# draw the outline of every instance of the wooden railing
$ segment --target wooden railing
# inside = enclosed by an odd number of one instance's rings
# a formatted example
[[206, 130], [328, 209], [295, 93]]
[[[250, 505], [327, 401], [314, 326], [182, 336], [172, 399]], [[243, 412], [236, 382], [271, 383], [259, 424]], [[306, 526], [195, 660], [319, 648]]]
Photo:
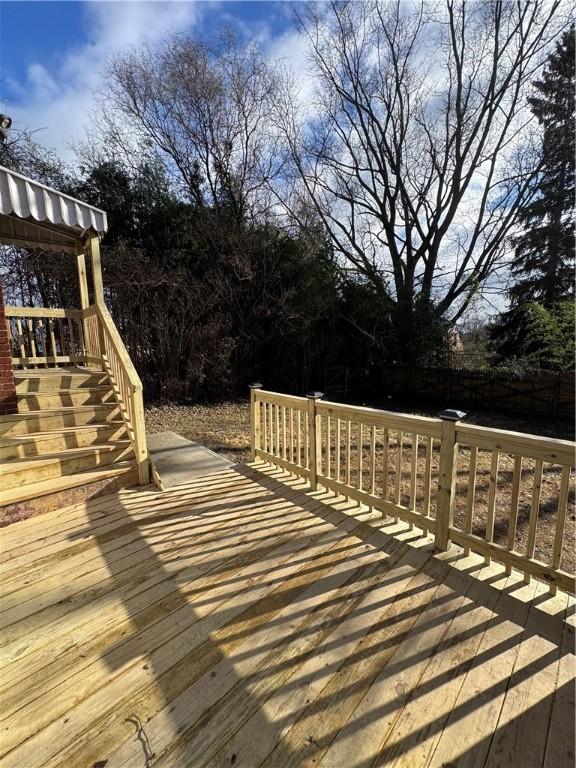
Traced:
[[142, 384], [108, 310], [103, 305], [94, 305], [82, 310], [12, 307], [5, 307], [6, 318], [12, 350], [12, 363], [15, 368], [33, 368], [64, 367], [70, 365], [87, 365], [105, 370], [109, 374], [132, 444], [141, 484], [149, 483], [149, 463], [144, 422]]
[[71, 365], [83, 363], [85, 358], [85, 344], [81, 310], [14, 307], [5, 307], [5, 312], [9, 339], [11, 344], [13, 365], [17, 368], [32, 368]]
[[576, 443], [460, 423], [464, 414], [447, 410], [438, 418], [413, 416], [323, 401], [319, 392], [306, 397], [293, 397], [265, 391], [253, 385], [251, 397], [252, 456], [275, 464], [307, 479], [313, 491], [319, 485], [374, 508], [434, 535], [437, 548], [446, 550], [452, 542], [504, 564], [509, 573], [512, 567], [522, 571], [527, 582], [533, 576], [548, 582], [554, 592], [558, 586], [574, 594], [573, 566], [563, 567], [570, 558], [574, 545], [564, 537], [569, 508], [573, 516], [574, 492], [572, 469], [575, 463]]
[[132, 443], [141, 485], [149, 482], [150, 471], [145, 429], [142, 384], [139, 377], [109, 312], [103, 305], [93, 305], [82, 312], [87, 347], [86, 362], [91, 363], [102, 364], [109, 376], [125, 422]]

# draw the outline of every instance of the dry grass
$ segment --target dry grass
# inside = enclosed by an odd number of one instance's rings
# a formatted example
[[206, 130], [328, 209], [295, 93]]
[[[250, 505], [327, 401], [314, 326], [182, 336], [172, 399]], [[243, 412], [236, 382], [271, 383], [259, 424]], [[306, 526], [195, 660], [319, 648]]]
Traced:
[[235, 462], [244, 462], [249, 460], [250, 437], [250, 420], [248, 404], [243, 402], [230, 402], [217, 405], [200, 405], [188, 406], [172, 405], [152, 406], [145, 409], [146, 432], [153, 433], [169, 430], [173, 431], [188, 439], [198, 442], [216, 452]]
[[[249, 408], [246, 402], [234, 402], [207, 406], [164, 406], [148, 408], [146, 412], [147, 427], [150, 433], [169, 429], [198, 442], [235, 461], [242, 462], [249, 459]], [[545, 464], [535, 551], [535, 558], [550, 562], [554, 540], [560, 467]], [[506, 545], [508, 538], [513, 460], [512, 456], [502, 455], [500, 459], [496, 492], [496, 505], [494, 541]], [[381, 431], [376, 442], [375, 490], [377, 494], [392, 501], [396, 500], [398, 452], [396, 432], [391, 431], [388, 455], [388, 472], [384, 467], [384, 447]], [[486, 528], [491, 456], [490, 452], [478, 450], [475, 496], [472, 532], [484, 537]], [[526, 551], [535, 462], [526, 458], [523, 462], [518, 511], [518, 521], [514, 547], [519, 552]], [[461, 447], [458, 460], [455, 514], [455, 525], [464, 528], [469, 486], [469, 449]], [[576, 515], [573, 486], [569, 502], [561, 564], [564, 569], [573, 572], [575, 568]], [[401, 460], [400, 503], [409, 507], [412, 451], [411, 435], [403, 435]], [[483, 415], [465, 420], [501, 428], [530, 432], [531, 422]], [[418, 446], [417, 460], [416, 509], [422, 511], [423, 505], [426, 452], [425, 441], [421, 439]], [[365, 428], [362, 443], [362, 487], [368, 491], [371, 487], [369, 434]], [[438, 446], [435, 441], [432, 459], [430, 508], [433, 516], [435, 507], [435, 490], [438, 473]], [[358, 487], [358, 434], [352, 431], [351, 484]], [[552, 436], [567, 438], [566, 429], [549, 423], [546, 432]], [[335, 436], [332, 430], [331, 475], [335, 476]], [[345, 445], [341, 439], [341, 466], [344, 467]], [[384, 490], [384, 479], [387, 475], [387, 482]]]

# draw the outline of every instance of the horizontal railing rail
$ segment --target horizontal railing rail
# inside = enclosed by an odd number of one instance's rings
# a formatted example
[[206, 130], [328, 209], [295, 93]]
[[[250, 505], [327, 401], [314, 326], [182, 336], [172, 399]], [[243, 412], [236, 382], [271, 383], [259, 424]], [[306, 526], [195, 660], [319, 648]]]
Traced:
[[32, 368], [81, 364], [85, 361], [86, 352], [81, 310], [57, 308], [4, 307], [13, 366], [17, 368]]
[[277, 394], [253, 385], [251, 391], [252, 458], [268, 461], [307, 479], [313, 491], [318, 485], [365, 504], [434, 535], [437, 548], [446, 550], [452, 542], [505, 565], [508, 574], [513, 567], [523, 572], [526, 582], [533, 576], [547, 582], [554, 593], [558, 587], [574, 594], [574, 573], [563, 567], [572, 550], [565, 536], [569, 508], [573, 513], [574, 497], [573, 471], [576, 446], [574, 442], [464, 424], [460, 412], [445, 411], [436, 419], [323, 401], [320, 393], [299, 397]]

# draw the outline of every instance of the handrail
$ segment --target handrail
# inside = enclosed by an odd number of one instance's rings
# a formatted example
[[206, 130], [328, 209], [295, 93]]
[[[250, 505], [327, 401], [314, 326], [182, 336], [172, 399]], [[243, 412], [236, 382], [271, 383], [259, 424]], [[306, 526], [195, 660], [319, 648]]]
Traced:
[[[576, 464], [576, 443], [461, 423], [458, 412], [443, 412], [438, 419], [321, 401], [319, 392], [303, 398], [263, 391], [253, 384], [251, 395], [252, 458], [272, 463], [307, 479], [312, 491], [319, 485], [393, 516], [434, 535], [437, 548], [446, 550], [452, 542], [505, 565], [508, 574], [513, 566], [522, 572], [527, 583], [532, 576], [547, 581], [553, 594], [558, 587], [575, 594], [575, 575], [561, 568], [562, 552], [573, 468]], [[529, 510], [527, 542], [517, 536], [519, 513], [523, 505]], [[551, 538], [538, 540], [540, 517], [546, 514]], [[495, 531], [503, 528], [507, 536], [495, 541]]]
[[98, 345], [99, 349], [91, 348], [91, 352], [99, 352], [96, 358], [100, 357], [111, 380], [132, 442], [141, 485], [148, 484], [150, 475], [149, 460], [145, 430], [142, 383], [110, 314], [105, 306], [97, 304], [84, 310], [83, 315], [89, 324], [91, 318], [96, 318], [98, 322], [98, 333], [88, 330], [87, 334], [90, 345]]
[[83, 315], [82, 310], [78, 310], [65, 308], [22, 307], [18, 306], [5, 306], [4, 310], [6, 317], [54, 318], [66, 318], [81, 319]]
[[359, 406], [344, 405], [334, 402], [319, 400], [316, 405], [318, 413], [341, 418], [346, 418], [354, 422], [360, 420], [363, 424], [393, 428], [399, 425], [407, 431], [410, 429], [418, 434], [435, 437], [439, 437], [441, 429], [441, 419], [405, 414]]
[[107, 308], [101, 305], [94, 305], [97, 313], [101, 321], [105, 327], [109, 335], [110, 341], [116, 352], [122, 359], [124, 368], [133, 386], [142, 391], [143, 387], [139, 376], [113, 320]]
[[573, 465], [575, 457], [575, 444], [571, 441], [509, 431], [469, 424], [457, 424], [457, 442], [488, 450], [496, 449], [502, 452], [507, 452], [559, 464]]

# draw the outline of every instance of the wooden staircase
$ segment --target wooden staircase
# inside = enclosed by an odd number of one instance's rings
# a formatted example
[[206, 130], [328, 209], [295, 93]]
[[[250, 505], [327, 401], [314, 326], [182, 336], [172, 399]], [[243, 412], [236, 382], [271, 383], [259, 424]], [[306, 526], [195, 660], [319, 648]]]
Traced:
[[0, 416], [0, 507], [109, 478], [122, 478], [125, 485], [132, 485], [139, 482], [132, 443], [108, 374], [98, 370], [83, 368], [48, 368], [15, 371], [18, 406], [18, 414]]

